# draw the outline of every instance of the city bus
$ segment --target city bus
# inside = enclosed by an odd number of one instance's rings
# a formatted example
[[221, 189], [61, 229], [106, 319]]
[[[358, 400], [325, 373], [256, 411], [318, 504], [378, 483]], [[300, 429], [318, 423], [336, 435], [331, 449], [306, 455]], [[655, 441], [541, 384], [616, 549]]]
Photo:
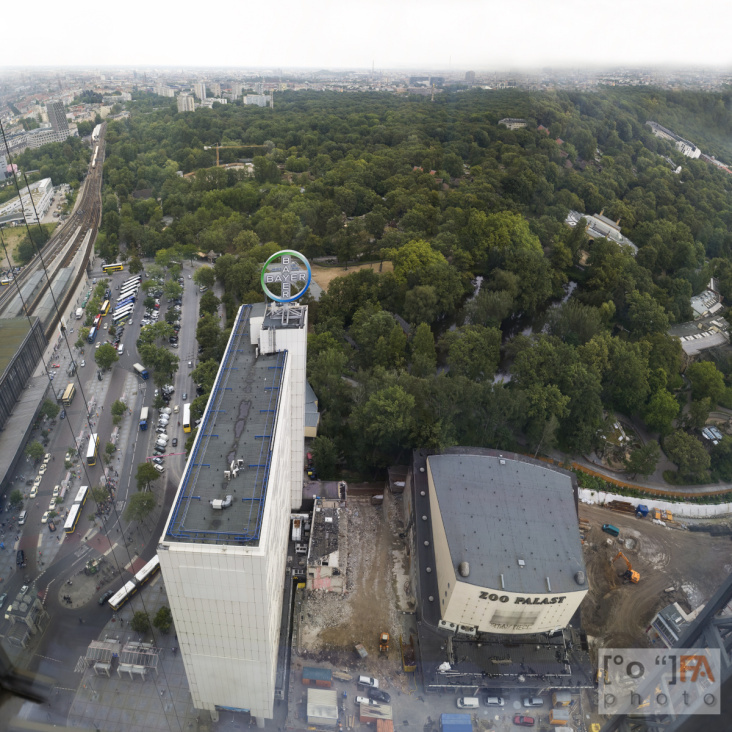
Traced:
[[111, 608], [118, 611], [137, 591], [138, 588], [134, 580], [130, 580], [114, 595], [110, 598], [108, 602]]
[[120, 291], [117, 298], [118, 302], [127, 298], [131, 296], [136, 296], [140, 286], [134, 285], [136, 286], [131, 286], [127, 287]]
[[62, 401], [63, 406], [68, 407], [72, 405], [73, 399], [75, 395], [75, 386], [73, 383], [69, 383], [66, 388], [62, 396], [61, 403]]
[[107, 274], [118, 271], [122, 271], [124, 268], [124, 263], [114, 263], [112, 264], [104, 265], [102, 268], [103, 272], [107, 273]]
[[87, 464], [90, 466], [94, 466], [96, 463], [98, 446], [99, 442], [99, 437], [97, 433], [92, 433], [90, 437], [87, 452]]
[[149, 581], [160, 569], [160, 562], [158, 557], [156, 554], [135, 576], [134, 578], [138, 585], [138, 587], [141, 587]]
[[3, 279], [1, 280], [0, 281], [0, 286], [8, 286], [11, 284], [11, 280], [7, 279]]
[[102, 316], [101, 314], [97, 314], [94, 318], [93, 322], [93, 326], [97, 328], [98, 329], [101, 325], [102, 320]]
[[191, 424], [190, 403], [186, 403], [183, 407], [183, 429], [185, 433], [191, 433]]
[[113, 311], [112, 312], [113, 316], [119, 313], [119, 312], [128, 308], [132, 308], [134, 304], [134, 302], [129, 302], [129, 301], [117, 305]]
[[140, 284], [142, 278], [138, 275], [131, 278], [124, 282], [120, 287], [120, 289], [124, 289], [129, 286], [136, 285]]
[[132, 316], [132, 313], [135, 305], [131, 303], [122, 307], [118, 309], [113, 313], [112, 320], [115, 325], [116, 325], [127, 319]]
[[114, 595], [109, 599], [108, 603], [112, 609], [118, 610], [139, 590], [153, 577], [156, 575], [160, 568], [160, 563], [157, 555], [145, 564], [141, 570], [134, 575], [133, 579], [129, 581]]
[[124, 298], [119, 300], [116, 304], [115, 309], [119, 309], [121, 307], [125, 305], [135, 303], [136, 299], [134, 295], [129, 295]]
[[74, 504], [71, 508], [64, 525], [64, 529], [65, 533], [70, 534], [74, 532], [81, 514], [82, 508], [81, 504]]
[[108, 313], [110, 308], [110, 302], [109, 300], [105, 300], [102, 305], [101, 307], [100, 314], [105, 317]]
[[96, 327], [92, 327], [89, 332], [87, 339], [89, 343], [94, 343], [97, 335], [97, 329]]
[[85, 505], [87, 499], [89, 494], [89, 486], [81, 486], [73, 502], [74, 505], [78, 505], [82, 506]]

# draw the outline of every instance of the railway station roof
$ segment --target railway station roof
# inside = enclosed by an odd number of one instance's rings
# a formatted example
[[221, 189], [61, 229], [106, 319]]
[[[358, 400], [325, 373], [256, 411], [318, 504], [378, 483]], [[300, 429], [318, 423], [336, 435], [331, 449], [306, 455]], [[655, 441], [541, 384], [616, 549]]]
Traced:
[[[285, 352], [259, 355], [256, 346], [250, 344], [250, 318], [264, 315], [264, 304], [241, 306], [180, 484], [165, 536], [165, 540], [196, 543], [257, 546], [259, 542], [270, 468], [270, 447], [273, 442], [279, 407], [280, 386], [287, 356]], [[221, 508], [214, 507], [216, 501], [224, 502]]]

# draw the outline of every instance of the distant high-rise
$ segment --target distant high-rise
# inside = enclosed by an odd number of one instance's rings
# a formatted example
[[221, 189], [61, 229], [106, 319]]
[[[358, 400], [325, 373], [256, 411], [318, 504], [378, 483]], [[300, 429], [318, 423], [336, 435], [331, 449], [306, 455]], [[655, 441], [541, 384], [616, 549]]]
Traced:
[[233, 99], [238, 99], [242, 94], [242, 83], [232, 83], [231, 88], [231, 94]]
[[219, 83], [214, 82], [209, 85], [210, 89], [211, 92], [214, 97], [220, 97], [221, 95], [221, 84]]
[[206, 85], [203, 81], [198, 83], [194, 84], [193, 88], [195, 96], [196, 96], [200, 99], [206, 99]]
[[467, 71], [465, 74], [465, 81], [472, 83], [475, 82], [475, 77], [476, 75], [474, 71]]
[[195, 104], [194, 97], [188, 94], [180, 94], [177, 98], [177, 106], [178, 112], [191, 112], [195, 111]]
[[5, 155], [0, 155], [0, 181], [4, 181], [6, 178], [7, 163]]
[[51, 102], [46, 104], [47, 115], [52, 128], [56, 132], [68, 132], [68, 124], [65, 113], [65, 109], [63, 103], [59, 101], [55, 102]]

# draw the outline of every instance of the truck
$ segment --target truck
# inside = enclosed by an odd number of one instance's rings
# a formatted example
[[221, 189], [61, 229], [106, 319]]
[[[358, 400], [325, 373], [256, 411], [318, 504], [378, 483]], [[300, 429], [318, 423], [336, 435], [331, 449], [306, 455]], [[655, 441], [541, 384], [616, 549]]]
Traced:
[[293, 519], [292, 524], [292, 541], [296, 542], [300, 542], [302, 537], [302, 520], [299, 516]]
[[82, 319], [83, 315], [83, 307], [82, 309], [81, 307], [76, 309], [75, 317], [78, 320]]
[[147, 380], [149, 377], [149, 373], [145, 367], [138, 363], [133, 364], [133, 369], [143, 380]]
[[142, 408], [140, 418], [139, 427], [141, 431], [147, 430], [147, 424], [149, 412], [149, 408], [146, 406]]

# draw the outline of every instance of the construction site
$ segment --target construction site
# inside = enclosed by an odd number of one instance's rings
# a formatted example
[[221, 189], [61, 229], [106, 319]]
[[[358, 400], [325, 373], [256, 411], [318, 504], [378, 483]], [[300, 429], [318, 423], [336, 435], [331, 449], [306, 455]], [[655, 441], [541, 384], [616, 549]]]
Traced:
[[[590, 590], [581, 607], [582, 625], [594, 647], [651, 647], [646, 631], [655, 613], [676, 602], [687, 613], [691, 613], [715, 593], [721, 583], [732, 571], [732, 554], [730, 550], [730, 536], [723, 522], [703, 522], [680, 520], [651, 512], [646, 517], [636, 513], [637, 504], [619, 502], [612, 508], [580, 504], [579, 517]], [[619, 529], [619, 537], [605, 532], [602, 527], [608, 523]]]

